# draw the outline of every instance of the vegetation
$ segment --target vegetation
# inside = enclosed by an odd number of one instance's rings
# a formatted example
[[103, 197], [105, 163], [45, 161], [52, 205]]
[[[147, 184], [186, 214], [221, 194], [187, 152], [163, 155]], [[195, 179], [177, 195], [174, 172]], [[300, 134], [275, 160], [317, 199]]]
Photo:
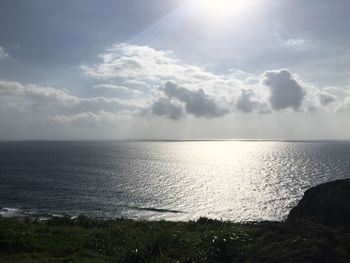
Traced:
[[341, 227], [335, 228], [305, 221], [295, 223], [267, 222], [243, 224], [219, 221], [202, 218], [194, 222], [140, 221], [126, 219], [106, 220], [96, 220], [82, 217], [76, 219], [62, 218], [54, 218], [46, 222], [28, 219], [0, 218], [0, 262], [138, 262], [285, 262], [350, 262], [350, 232], [348, 228]]

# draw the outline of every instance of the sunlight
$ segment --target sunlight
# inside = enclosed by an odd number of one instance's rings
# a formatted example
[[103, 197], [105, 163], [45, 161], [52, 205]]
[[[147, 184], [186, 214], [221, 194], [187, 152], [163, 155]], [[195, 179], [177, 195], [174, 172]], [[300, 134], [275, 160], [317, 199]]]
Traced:
[[192, 8], [197, 12], [211, 19], [218, 20], [224, 20], [242, 16], [250, 12], [257, 7], [258, 1], [254, 0], [192, 0]]

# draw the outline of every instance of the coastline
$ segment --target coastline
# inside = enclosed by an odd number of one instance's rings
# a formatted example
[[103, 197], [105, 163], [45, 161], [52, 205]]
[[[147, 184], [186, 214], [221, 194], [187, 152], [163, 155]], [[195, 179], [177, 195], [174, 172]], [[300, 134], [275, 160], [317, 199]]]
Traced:
[[44, 220], [32, 218], [0, 217], [0, 262], [159, 262], [312, 262], [323, 263], [350, 262], [350, 179], [329, 182], [311, 188], [305, 192], [301, 201], [290, 212], [287, 220], [280, 222], [265, 221], [261, 222], [239, 223], [215, 220], [202, 217], [195, 221], [153, 221], [126, 219], [103, 220], [79, 216], [75, 218], [65, 217], [54, 217]]

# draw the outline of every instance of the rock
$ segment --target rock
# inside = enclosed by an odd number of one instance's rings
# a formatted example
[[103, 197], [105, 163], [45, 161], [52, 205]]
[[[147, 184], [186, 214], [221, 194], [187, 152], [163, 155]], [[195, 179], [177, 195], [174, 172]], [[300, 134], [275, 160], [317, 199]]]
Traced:
[[322, 184], [309, 189], [305, 192], [303, 197], [296, 207], [294, 207], [288, 215], [287, 222], [294, 222], [299, 221], [302, 219], [309, 219], [316, 223], [332, 226], [350, 226], [350, 182], [349, 178], [344, 180], [338, 180]]

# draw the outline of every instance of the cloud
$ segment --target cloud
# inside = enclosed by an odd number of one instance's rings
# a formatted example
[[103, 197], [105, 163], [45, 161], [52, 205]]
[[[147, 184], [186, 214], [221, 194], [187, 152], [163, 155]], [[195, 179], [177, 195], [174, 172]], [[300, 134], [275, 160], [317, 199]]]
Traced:
[[285, 42], [286, 46], [287, 46], [294, 49], [300, 50], [304, 50], [312, 47], [313, 46], [312, 42], [307, 40], [294, 38], [290, 38], [292, 39], [289, 39]]
[[173, 81], [181, 85], [186, 84], [188, 89], [198, 89], [200, 86], [208, 92], [214, 93], [218, 91], [225, 91], [225, 89], [231, 88], [235, 84], [230, 78], [229, 80], [224, 76], [213, 74], [198, 66], [183, 63], [172, 51], [164, 51], [158, 50], [145, 46], [129, 45], [125, 44], [116, 44], [106, 50], [98, 56], [100, 62], [93, 65], [83, 65], [82, 68], [86, 75], [93, 77], [101, 81], [106, 80], [125, 83], [129, 81], [144, 83], [148, 85], [160, 85], [168, 81]]
[[214, 98], [206, 94], [203, 89], [199, 89], [194, 91], [181, 87], [177, 86], [176, 84], [171, 82], [167, 82], [164, 87], [164, 92], [167, 97], [171, 99], [174, 98], [185, 104], [185, 108], [186, 112], [195, 116], [196, 117], [205, 117], [209, 118], [220, 117], [229, 113], [230, 111], [228, 108], [220, 107], [214, 99]]
[[137, 106], [125, 103], [115, 98], [95, 97], [87, 98], [70, 95], [66, 90], [49, 87], [44, 87], [36, 85], [24, 85], [18, 82], [8, 81], [0, 81], [0, 107], [3, 112], [7, 112], [10, 116], [13, 113], [22, 114], [31, 118], [39, 117], [50, 120], [58, 120], [61, 118], [53, 118], [53, 116], [62, 116], [91, 117], [91, 121], [98, 120], [94, 117], [97, 113], [101, 115], [102, 112], [120, 113], [127, 110], [129, 115], [138, 110]]
[[323, 92], [325, 91], [321, 92], [320, 91], [319, 98], [321, 105], [322, 105], [326, 106], [332, 103], [337, 101], [337, 100], [336, 96], [333, 95], [327, 92]]
[[9, 55], [6, 51], [4, 47], [0, 46], [0, 60], [4, 59], [9, 57]]
[[134, 121], [139, 119], [139, 113], [140, 107], [115, 98], [97, 97], [81, 97], [70, 94], [67, 90], [35, 85], [28, 85], [17, 82], [1, 80], [0, 85], [0, 139], [99, 139], [128, 137]]
[[249, 113], [256, 114], [266, 114], [287, 109], [299, 112], [322, 109], [338, 109], [339, 95], [331, 90], [322, 90], [315, 86], [305, 83], [286, 69], [267, 71], [261, 75], [248, 73], [237, 70], [232, 70], [220, 75], [212, 73], [201, 67], [184, 63], [170, 51], [159, 51], [149, 47], [123, 44], [118, 44], [107, 50], [98, 57], [103, 61], [94, 65], [82, 67], [86, 74], [95, 78], [96, 84], [92, 87], [97, 95], [89, 97], [82, 97], [70, 94], [67, 90], [36, 85], [28, 85], [17, 82], [0, 80], [0, 109], [10, 116], [15, 112], [32, 118], [36, 117], [59, 123], [85, 123], [89, 120], [93, 123], [102, 123], [116, 121], [115, 117], [136, 116], [140, 117], [144, 112], [174, 120], [180, 120], [188, 115], [198, 118], [219, 118], [231, 114]]
[[70, 95], [64, 90], [57, 89], [50, 87], [43, 87], [36, 85], [23, 85], [18, 82], [0, 80], [0, 101], [2, 102], [2, 106], [10, 106], [17, 109], [32, 107], [38, 107], [45, 104], [53, 106], [57, 105], [61, 105], [63, 107], [69, 106], [73, 106], [79, 104], [79, 98]]
[[269, 100], [273, 109], [278, 111], [290, 108], [295, 110], [299, 110], [301, 106], [306, 93], [305, 89], [303, 88], [287, 69], [280, 69], [282, 70], [269, 71], [262, 75], [262, 79], [263, 83], [270, 88], [271, 95]]
[[44, 87], [36, 85], [24, 85], [18, 82], [8, 81], [0, 81], [0, 98], [3, 106], [11, 106], [15, 108], [36, 108], [47, 107], [52, 110], [69, 110], [74, 111], [97, 110], [104, 109], [117, 111], [125, 108], [130, 109], [137, 107], [134, 105], [124, 103], [118, 99], [114, 98], [98, 97], [81, 97], [70, 95], [67, 90], [50, 87]]
[[[173, 119], [179, 119], [187, 114], [197, 117], [216, 118], [232, 113], [242, 112], [247, 113], [262, 113], [266, 114], [287, 109], [294, 111], [313, 111], [321, 109], [328, 110], [329, 106], [334, 104], [338, 96], [329, 92], [324, 92], [319, 88], [309, 83], [305, 83], [286, 69], [280, 69], [267, 71], [261, 75], [244, 72], [238, 69], [233, 69], [224, 74], [215, 74], [202, 67], [185, 63], [170, 50], [156, 50], [147, 46], [129, 45], [130, 44], [116, 44], [102, 52], [98, 57], [101, 62], [91, 65], [86, 65], [82, 67], [85, 73], [99, 81], [108, 83], [97, 84], [96, 88], [106, 93], [108, 89], [110, 94], [127, 100], [135, 97], [134, 90], [139, 90], [143, 93], [136, 95], [141, 105], [154, 105], [157, 110], [148, 110], [154, 114]], [[286, 44], [293, 46], [305, 46], [312, 43], [301, 39], [289, 39]], [[179, 106], [183, 107], [182, 114]], [[331, 112], [334, 107], [329, 108]]]
[[133, 99], [143, 95], [143, 92], [125, 86], [110, 84], [99, 84], [92, 87], [96, 90], [105, 94], [110, 95], [114, 97], [122, 98], [127, 100], [129, 99]]
[[180, 118], [184, 116], [184, 114], [182, 105], [172, 103], [169, 99], [160, 97], [157, 101], [156, 101], [152, 104], [151, 108], [151, 112], [156, 115], [160, 116], [164, 116], [173, 120], [179, 120]]
[[91, 67], [84, 65], [82, 67], [86, 74], [101, 79], [122, 78], [133, 79], [131, 78], [142, 79], [152, 79], [156, 80], [163, 77], [173, 76], [177, 72], [182, 70], [182, 67], [178, 65], [178, 61], [171, 51], [159, 51], [146, 46], [140, 46], [124, 44], [115, 44], [110, 48], [106, 49], [104, 53], [100, 54], [99, 57], [102, 61], [102, 62]]
[[237, 99], [236, 106], [237, 110], [246, 113], [258, 112], [259, 113], [268, 113], [269, 111], [269, 107], [267, 103], [257, 100], [255, 93], [251, 90], [242, 90], [241, 96]]
[[126, 115], [122, 115], [118, 113], [114, 112], [109, 112], [104, 110], [100, 110], [96, 112], [82, 112], [75, 114], [66, 115], [60, 114], [51, 117], [49, 118], [55, 122], [63, 124], [69, 124], [89, 126], [94, 127], [96, 124], [101, 125], [113, 125], [117, 124], [118, 121], [125, 119]]
[[346, 112], [346, 113], [350, 112], [350, 96], [346, 96], [348, 97], [345, 97], [341, 105], [339, 106], [338, 111], [339, 112]]

